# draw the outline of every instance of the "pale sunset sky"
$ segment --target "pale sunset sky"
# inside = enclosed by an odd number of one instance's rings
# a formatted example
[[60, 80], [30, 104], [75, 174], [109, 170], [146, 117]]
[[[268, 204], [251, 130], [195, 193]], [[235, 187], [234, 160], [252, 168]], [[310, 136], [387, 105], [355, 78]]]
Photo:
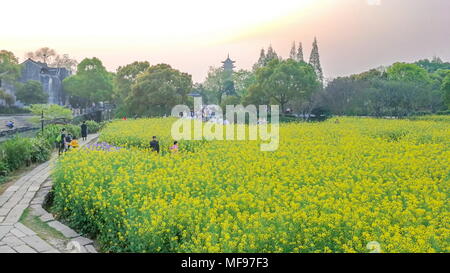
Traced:
[[109, 71], [115, 71], [117, 67], [138, 60], [148, 60], [151, 64], [166, 63], [179, 70], [193, 74], [193, 81], [203, 81], [210, 66], [219, 66], [229, 53], [238, 68], [250, 69], [257, 59], [261, 48], [271, 44], [280, 56], [287, 58], [293, 40], [303, 42], [304, 56], [308, 59], [314, 37], [318, 38], [322, 67], [327, 78], [355, 73], [399, 61], [411, 62], [419, 59], [440, 56], [443, 60], [450, 61], [450, 0], [251, 0], [167, 0], [163, 1], [139, 0], [115, 1], [117, 0], [64, 0], [2, 0], [0, 4], [0, 49], [10, 50], [23, 61], [25, 53], [43, 47], [54, 48], [59, 54], [68, 54], [79, 61], [86, 57], [99, 57]]

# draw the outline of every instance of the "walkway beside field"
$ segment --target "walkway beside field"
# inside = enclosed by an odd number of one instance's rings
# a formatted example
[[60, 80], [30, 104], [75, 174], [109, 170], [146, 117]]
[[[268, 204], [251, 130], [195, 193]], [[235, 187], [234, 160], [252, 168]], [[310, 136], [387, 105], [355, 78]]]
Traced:
[[[56, 154], [50, 161], [41, 164], [31, 171], [24, 175], [8, 188], [0, 197], [0, 253], [58, 253], [60, 251], [42, 239], [33, 231], [18, 221], [26, 208], [30, 208], [32, 214], [39, 217], [51, 227], [62, 233], [65, 237], [69, 238], [76, 244], [83, 247], [86, 252], [95, 252], [92, 241], [86, 238], [82, 237], [74, 231], [58, 221], [54, 220], [53, 216], [42, 208], [45, 197], [51, 189], [53, 183], [48, 179], [57, 157]], [[97, 140], [98, 134], [88, 135], [87, 141], [80, 141], [80, 147]]]

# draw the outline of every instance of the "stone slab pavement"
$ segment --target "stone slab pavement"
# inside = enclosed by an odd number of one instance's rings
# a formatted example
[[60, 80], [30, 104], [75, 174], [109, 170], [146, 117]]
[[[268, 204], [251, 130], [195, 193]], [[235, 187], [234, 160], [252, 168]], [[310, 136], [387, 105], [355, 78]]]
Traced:
[[[34, 215], [40, 216], [43, 221], [60, 232], [69, 239], [71, 239], [75, 245], [77, 252], [96, 252], [91, 240], [84, 238], [68, 227], [59, 222], [54, 220], [53, 216], [43, 209], [42, 205], [47, 194], [51, 189], [52, 183], [48, 179], [51, 173], [52, 167], [57, 157], [53, 157], [50, 161], [43, 163], [21, 177], [0, 196], [0, 253], [55, 253], [62, 252], [57, 249], [41, 238], [33, 231], [18, 221], [26, 208], [30, 207]], [[93, 142], [98, 138], [98, 134], [93, 134], [88, 136], [87, 141], [80, 141], [80, 147]]]

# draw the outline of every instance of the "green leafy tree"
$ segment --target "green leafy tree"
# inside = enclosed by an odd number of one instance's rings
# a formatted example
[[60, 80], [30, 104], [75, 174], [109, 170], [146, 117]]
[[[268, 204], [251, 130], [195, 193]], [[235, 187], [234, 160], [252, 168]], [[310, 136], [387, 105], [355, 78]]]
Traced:
[[387, 78], [386, 73], [379, 69], [371, 69], [371, 70], [358, 74], [351, 75], [349, 78], [352, 80], [357, 81], [368, 81], [380, 79], [385, 79]]
[[41, 82], [31, 80], [27, 82], [19, 84], [16, 85], [16, 90], [15, 94], [17, 99], [18, 100], [27, 105], [32, 104], [46, 103], [48, 99], [48, 95], [43, 89]]
[[[445, 67], [445, 63], [440, 60], [436, 60], [430, 61], [426, 60], [417, 62], [413, 64], [403, 63], [396, 63], [386, 69], [382, 68], [374, 69], [362, 73], [335, 79], [329, 83], [321, 95], [320, 100], [321, 106], [329, 110], [334, 114], [347, 115], [399, 116], [413, 115], [419, 112], [428, 112], [433, 113], [445, 109], [445, 94], [444, 81], [448, 75], [450, 78], [450, 70], [437, 67]], [[434, 67], [433, 68], [427, 67], [424, 63]], [[434, 71], [432, 74], [428, 71]]]
[[326, 108], [335, 114], [344, 115], [362, 115], [385, 116], [394, 116], [401, 117], [413, 114], [417, 112], [435, 112], [442, 109], [443, 105], [442, 91], [439, 89], [433, 89], [431, 84], [423, 84], [423, 81], [415, 82], [416, 81], [399, 80], [404, 78], [399, 77], [394, 79], [388, 79], [386, 74], [377, 70], [370, 70], [370, 71], [355, 75], [335, 79], [328, 84], [321, 99]]
[[231, 95], [236, 95], [236, 91], [234, 83], [232, 80], [226, 80], [224, 83], [224, 95], [230, 96]]
[[207, 93], [206, 91], [203, 83], [194, 83], [193, 85], [192, 92], [195, 93], [199, 94], [202, 98], [204, 104], [210, 104], [209, 99], [208, 101]]
[[184, 104], [188, 102], [188, 95], [192, 89], [192, 80], [191, 75], [179, 71], [166, 64], [160, 64], [151, 66], [143, 73], [137, 76], [136, 83], [132, 85], [131, 93], [129, 95], [126, 100], [127, 108], [130, 109], [131, 114], [142, 116], [158, 116], [166, 114], [170, 114], [172, 107], [178, 104]]
[[444, 80], [441, 89], [444, 95], [444, 101], [448, 108], [450, 108], [450, 75], [448, 75]]
[[85, 107], [93, 103], [96, 103], [102, 101], [109, 101], [112, 99], [113, 79], [113, 74], [109, 73], [98, 58], [91, 58], [93, 59], [85, 58], [77, 67], [77, 74], [68, 78], [64, 79], [63, 84], [65, 92], [71, 96], [71, 104], [76, 106]]
[[260, 68], [256, 71], [256, 75], [255, 84], [249, 88], [249, 95], [245, 101], [246, 105], [250, 103], [255, 104], [275, 103], [279, 105], [283, 114], [285, 111], [288, 104], [298, 104], [309, 99], [313, 93], [318, 90], [319, 86], [313, 67], [307, 64], [288, 59], [289, 60], [272, 60], [267, 66]]
[[387, 78], [390, 80], [414, 83], [421, 85], [426, 85], [431, 83], [431, 79], [427, 71], [419, 66], [414, 64], [400, 63], [396, 63], [387, 69]]
[[226, 96], [222, 101], [221, 105], [220, 106], [225, 112], [227, 104], [228, 105], [237, 105], [241, 104], [241, 101], [239, 97], [235, 96]]
[[450, 76], [450, 69], [439, 69], [433, 73], [429, 74], [430, 77], [432, 82], [432, 87], [434, 90], [438, 90], [441, 91], [441, 87], [445, 79], [449, 74]]
[[370, 95], [371, 100], [368, 107], [371, 108], [375, 116], [392, 116], [401, 117], [406, 116], [416, 111], [423, 110], [428, 98], [420, 87], [410, 82], [387, 80], [376, 80], [371, 84], [372, 89]]
[[255, 74], [252, 72], [247, 70], [241, 69], [233, 73], [232, 78], [234, 83], [235, 91], [236, 95], [241, 98], [243, 98], [247, 96], [249, 92], [249, 87], [253, 84], [255, 83]]
[[0, 90], [0, 99], [3, 100], [6, 106], [9, 107], [13, 106], [15, 104], [15, 100], [14, 96], [8, 93], [1, 89]]
[[41, 118], [42, 113], [44, 113], [44, 120], [47, 121], [51, 121], [55, 120], [60, 119], [68, 121], [72, 119], [73, 118], [71, 110], [65, 107], [59, 105], [53, 104], [33, 104], [28, 107], [28, 108], [34, 116], [29, 120], [34, 123], [39, 123]]
[[428, 59], [426, 59], [415, 62], [415, 64], [423, 68], [429, 72], [429, 73], [433, 73], [440, 69], [445, 70], [450, 70], [450, 62], [444, 62], [438, 57], [434, 57], [431, 61]]
[[14, 96], [6, 92], [4, 87], [7, 85], [15, 86], [17, 78], [19, 78], [21, 70], [19, 63], [18, 65], [18, 60], [12, 52], [4, 50], [0, 50], [0, 99], [3, 100], [6, 106], [10, 107], [14, 105], [15, 101]]
[[137, 77], [146, 71], [150, 66], [149, 62], [146, 61], [142, 62], [137, 61], [132, 63], [122, 67], [122, 66], [118, 68], [114, 80], [114, 101], [119, 104], [122, 104], [131, 91], [132, 85], [136, 83]]
[[[408, 115], [415, 111], [435, 111], [442, 107], [443, 102], [442, 95], [438, 87], [433, 89], [433, 80], [427, 70], [415, 64], [400, 63], [396, 63], [387, 69], [387, 79], [391, 81], [403, 83], [401, 87], [406, 85], [410, 85], [410, 92], [404, 91], [403, 93], [411, 104], [402, 107], [409, 107]], [[398, 90], [402, 91], [405, 89], [399, 88], [393, 90]]]
[[0, 89], [4, 83], [7, 82], [13, 83], [20, 75], [21, 69], [19, 63], [18, 65], [18, 60], [12, 52], [4, 50], [0, 50]]
[[222, 67], [214, 68], [216, 67], [210, 67], [206, 78], [203, 84], [208, 102], [220, 104], [221, 102], [224, 91], [224, 87], [225, 83], [228, 79], [229, 75], [224, 71]]
[[324, 94], [321, 99], [322, 105], [333, 113], [339, 115], [364, 115], [368, 114], [367, 107], [369, 100], [364, 92], [370, 85], [368, 81], [360, 79], [357, 77], [340, 77], [331, 81], [324, 90]]

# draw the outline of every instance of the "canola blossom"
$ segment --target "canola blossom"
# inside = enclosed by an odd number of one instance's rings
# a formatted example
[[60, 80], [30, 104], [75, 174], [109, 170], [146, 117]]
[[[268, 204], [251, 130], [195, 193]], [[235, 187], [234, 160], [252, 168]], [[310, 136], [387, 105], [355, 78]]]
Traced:
[[[153, 136], [157, 136], [163, 154], [167, 152], [169, 147], [174, 143], [171, 134], [171, 130], [172, 124], [178, 119], [174, 118], [153, 118], [155, 119], [120, 120], [109, 124], [107, 128], [103, 130], [98, 141], [126, 148], [133, 147], [141, 148], [143, 149], [150, 148], [150, 142]], [[205, 143], [205, 140], [193, 141], [186, 141], [180, 140], [180, 151], [194, 151], [203, 144]], [[190, 130], [194, 131], [194, 126], [192, 126]]]
[[450, 172], [450, 127], [448, 121], [418, 121], [359, 118], [342, 118], [337, 124], [332, 120], [320, 123], [292, 123], [280, 125], [280, 147], [274, 152], [260, 152], [258, 141], [181, 141], [179, 154], [158, 155], [150, 151], [147, 145], [153, 135], [157, 135], [165, 148], [171, 142], [170, 129], [172, 119], [161, 118], [112, 122], [101, 132], [101, 141], [124, 149], [82, 149], [70, 152], [59, 160], [54, 173], [54, 211], [74, 227], [95, 237], [105, 252], [390, 252], [450, 252], [450, 212], [449, 208]]

